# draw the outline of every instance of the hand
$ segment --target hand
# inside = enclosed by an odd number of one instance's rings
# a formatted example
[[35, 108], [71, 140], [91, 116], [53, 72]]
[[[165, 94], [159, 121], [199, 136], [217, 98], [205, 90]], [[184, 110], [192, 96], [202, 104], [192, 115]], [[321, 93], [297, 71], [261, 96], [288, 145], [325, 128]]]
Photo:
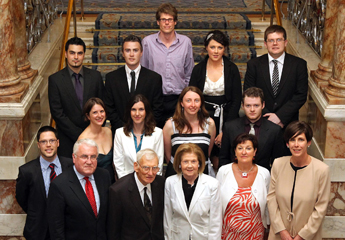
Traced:
[[284, 123], [283, 125], [282, 123], [278, 116], [274, 113], [268, 113], [262, 116], [264, 117], [268, 117], [268, 120], [278, 125], [282, 128], [284, 127]]
[[221, 145], [223, 132], [220, 132], [216, 138], [215, 139], [215, 145], [217, 145], [220, 149], [221, 147]]
[[296, 240], [305, 240], [303, 238], [298, 235], [293, 239]]
[[280, 232], [279, 233], [282, 240], [293, 240], [293, 238], [292, 238], [287, 230], [284, 230]]

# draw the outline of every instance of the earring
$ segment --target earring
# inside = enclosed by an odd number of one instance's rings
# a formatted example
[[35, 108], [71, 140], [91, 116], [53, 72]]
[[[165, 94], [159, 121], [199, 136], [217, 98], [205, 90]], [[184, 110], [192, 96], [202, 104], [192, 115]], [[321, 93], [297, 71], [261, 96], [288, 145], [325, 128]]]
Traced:
[[310, 146], [309, 144], [308, 149]]
[[182, 112], [184, 112], [184, 107], [182, 107]]
[[200, 165], [200, 163], [198, 166], [199, 169]]
[[286, 147], [289, 148], [289, 146]]
[[181, 165], [179, 165], [179, 168], [181, 168]]

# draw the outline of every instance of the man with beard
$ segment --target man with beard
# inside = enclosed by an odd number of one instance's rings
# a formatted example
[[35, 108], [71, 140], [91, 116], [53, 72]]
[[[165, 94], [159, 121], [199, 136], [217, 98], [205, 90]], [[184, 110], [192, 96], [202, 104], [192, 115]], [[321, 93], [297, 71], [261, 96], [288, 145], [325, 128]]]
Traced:
[[23, 235], [28, 240], [46, 240], [50, 239], [46, 214], [46, 209], [47, 199], [50, 183], [59, 174], [73, 164], [72, 160], [57, 155], [57, 150], [59, 146], [59, 141], [56, 129], [49, 126], [43, 126], [37, 133], [38, 148], [40, 152], [40, 157], [29, 162], [20, 167], [18, 177], [16, 183], [16, 198], [18, 203], [27, 214], [27, 216]]
[[65, 55], [67, 62], [67, 66], [63, 69], [49, 77], [48, 86], [48, 95], [51, 114], [56, 123], [56, 127], [60, 138], [60, 146], [57, 153], [62, 156], [71, 157], [72, 155], [72, 148], [79, 136], [88, 125], [88, 122], [84, 120], [82, 112], [83, 107], [87, 100], [92, 97], [97, 97], [103, 99], [104, 86], [101, 75], [98, 71], [92, 70], [82, 66], [86, 47], [84, 41], [77, 37], [67, 40], [65, 47]]

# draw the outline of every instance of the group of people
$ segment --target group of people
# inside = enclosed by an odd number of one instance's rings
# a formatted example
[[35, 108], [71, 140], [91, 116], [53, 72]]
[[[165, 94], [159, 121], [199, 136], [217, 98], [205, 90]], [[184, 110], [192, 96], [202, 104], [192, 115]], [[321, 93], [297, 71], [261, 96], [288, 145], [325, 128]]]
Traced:
[[[313, 132], [308, 124], [298, 121], [299, 110], [306, 101], [308, 86], [308, 75], [305, 61], [285, 52], [287, 41], [286, 31], [281, 26], [273, 25], [266, 29], [264, 39], [268, 54], [248, 61], [243, 92], [238, 67], [223, 54], [229, 50], [229, 41], [225, 34], [218, 30], [210, 31], [205, 38], [206, 58], [194, 67], [192, 45], [190, 39], [174, 31], [177, 20], [177, 9], [167, 2], [158, 8], [156, 16], [160, 31], [142, 39], [131, 34], [123, 40], [122, 49], [125, 66], [107, 74], [104, 85], [99, 72], [84, 67], [85, 43], [77, 37], [68, 40], [65, 47], [66, 68], [50, 76], [48, 84], [48, 94], [51, 114], [56, 123], [56, 129], [47, 125], [38, 130], [37, 139], [40, 156], [20, 167], [16, 187], [16, 199], [27, 215], [23, 236], [28, 240], [69, 239], [213, 239], [321, 239], [321, 223], [326, 213], [330, 192], [329, 172], [327, 165], [309, 155], [307, 150], [311, 143]], [[241, 104], [245, 116], [239, 117]], [[108, 118], [111, 128], [104, 125]], [[163, 171], [164, 161], [168, 167]]]

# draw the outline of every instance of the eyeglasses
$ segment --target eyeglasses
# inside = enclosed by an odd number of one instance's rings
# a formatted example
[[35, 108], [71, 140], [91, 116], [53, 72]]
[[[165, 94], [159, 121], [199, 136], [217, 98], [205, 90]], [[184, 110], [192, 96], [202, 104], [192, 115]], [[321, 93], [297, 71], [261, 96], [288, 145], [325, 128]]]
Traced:
[[141, 166], [138, 162], [138, 164], [146, 174], [147, 173], [151, 170], [149, 169], [151, 169], [153, 173], [156, 173], [161, 169], [157, 166], [152, 167], [146, 166]]
[[278, 38], [276, 39], [267, 39], [266, 43], [267, 42], [272, 44], [275, 43], [275, 42], [280, 43], [284, 41], [284, 38]]
[[160, 21], [166, 23], [166, 22], [171, 23], [175, 20], [172, 18], [167, 19], [165, 18], [161, 18]]
[[38, 142], [43, 145], [47, 145], [49, 141], [50, 146], [51, 145], [52, 145], [56, 143], [57, 141], [57, 139], [52, 139], [48, 140], [43, 140]]
[[98, 159], [97, 158], [97, 155], [88, 155], [82, 154], [84, 155], [80, 155], [79, 158], [85, 161], [89, 159], [94, 160]]

